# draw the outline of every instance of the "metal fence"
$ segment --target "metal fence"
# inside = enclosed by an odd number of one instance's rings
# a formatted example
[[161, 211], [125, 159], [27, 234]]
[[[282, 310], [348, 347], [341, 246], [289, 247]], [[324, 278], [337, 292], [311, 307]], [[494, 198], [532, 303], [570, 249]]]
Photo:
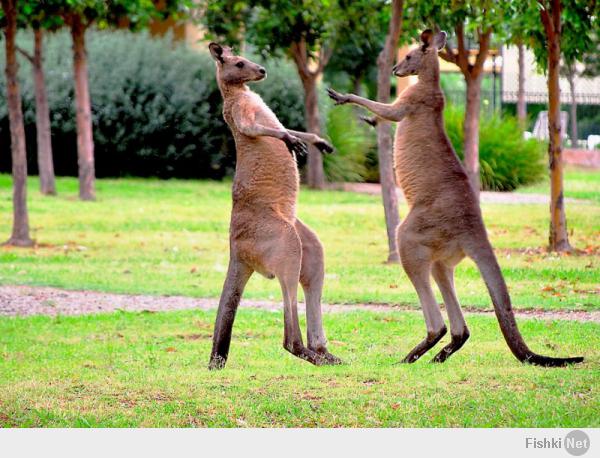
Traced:
[[[489, 90], [481, 90], [481, 115], [493, 114], [496, 110], [501, 110], [501, 102], [500, 93]], [[446, 103], [458, 106], [464, 106], [466, 102], [466, 94], [464, 90], [445, 90]]]
[[[515, 104], [517, 100], [517, 92], [503, 91], [481, 90], [481, 106], [482, 114], [493, 113], [494, 111], [502, 109], [503, 104]], [[458, 106], [465, 106], [466, 95], [464, 90], [445, 90], [445, 96], [448, 103]], [[598, 110], [600, 110], [600, 94], [577, 94], [576, 100], [578, 105], [589, 105], [594, 106], [598, 105]], [[537, 104], [546, 105], [548, 100], [548, 93], [540, 92], [526, 92], [525, 97], [527, 104]], [[563, 92], [561, 94], [561, 106], [568, 106], [571, 101], [570, 94]]]
[[[576, 103], [583, 105], [600, 105], [600, 94], [596, 94], [576, 93]], [[528, 103], [547, 103], [548, 95], [546, 92], [525, 92], [525, 98]], [[501, 94], [503, 102], [516, 103], [518, 97], [518, 93], [513, 91], [503, 91]], [[561, 93], [561, 101], [564, 105], [570, 103], [571, 99], [571, 94], [563, 91]]]

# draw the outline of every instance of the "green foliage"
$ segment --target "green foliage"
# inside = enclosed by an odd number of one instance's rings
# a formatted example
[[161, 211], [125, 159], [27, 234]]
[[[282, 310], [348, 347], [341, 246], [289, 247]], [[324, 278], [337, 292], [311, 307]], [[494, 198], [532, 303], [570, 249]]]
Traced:
[[[19, 0], [17, 4], [20, 26], [56, 30], [68, 23], [73, 15], [79, 15], [87, 27], [93, 23], [100, 28], [105, 28], [117, 25], [122, 26], [126, 23], [132, 29], [140, 29], [149, 24], [151, 20], [162, 20], [168, 17], [176, 20], [188, 16], [190, 10], [194, 5], [193, 0], [166, 0], [159, 2], [151, 0], [51, 0]], [[0, 18], [2, 13], [0, 9]]]
[[242, 44], [245, 25], [251, 20], [252, 12], [251, 2], [231, 0], [223, 0], [213, 1], [203, 0], [201, 3], [204, 13], [201, 17], [201, 21], [207, 28], [211, 36], [231, 46]]
[[[506, 116], [492, 115], [481, 118], [479, 143], [480, 175], [483, 188], [487, 190], [511, 191], [521, 186], [537, 182], [544, 176], [545, 168], [543, 161], [545, 154], [545, 145], [535, 139], [524, 140], [522, 135], [522, 131], [516, 118]], [[462, 108], [448, 106], [445, 111], [445, 124], [448, 135], [458, 155], [462, 160], [464, 136], [463, 129], [464, 112]]]
[[268, 0], [240, 1], [234, 0], [204, 0], [199, 3], [207, 13], [200, 19], [213, 37], [235, 43], [244, 39], [256, 47], [265, 57], [286, 54], [292, 44], [302, 40], [311, 52], [318, 52], [319, 47], [326, 43], [331, 44], [338, 19], [341, 18], [343, 12], [336, 1], [305, 0], [301, 1], [285, 0], [272, 1]]
[[409, 0], [405, 6], [405, 20], [402, 26], [408, 29], [417, 30], [424, 28], [439, 28], [448, 32], [451, 42], [453, 33], [459, 24], [463, 24], [466, 37], [470, 38], [475, 44], [478, 33], [490, 29], [496, 34], [496, 39], [501, 37], [505, 34], [506, 13], [511, 4], [511, 0], [477, 0], [473, 1], [461, 0], [448, 1], [444, 0], [431, 0], [427, 1]]
[[254, 5], [253, 20], [247, 26], [247, 40], [253, 44], [266, 56], [286, 54], [293, 43], [304, 41], [309, 51], [318, 53], [320, 47], [326, 45], [331, 46], [335, 39], [334, 35], [337, 28], [337, 23], [343, 16], [343, 11], [336, 0], [327, 1], [317, 0], [305, 0], [301, 1], [289, 0], [259, 0], [250, 3]]
[[[173, 46], [171, 38], [151, 38], [146, 33], [135, 34], [125, 31], [104, 32], [90, 31], [88, 35], [89, 68], [97, 171], [98, 176], [130, 175], [172, 177], [221, 177], [232, 169], [235, 159], [233, 139], [222, 118], [222, 103], [215, 79], [214, 63], [206, 51], [198, 52], [182, 46]], [[45, 63], [57, 174], [76, 174], [77, 167], [71, 52], [64, 52], [70, 48], [70, 38], [66, 32], [48, 36]], [[253, 86], [265, 99], [286, 126], [296, 129], [303, 129], [303, 107], [302, 88], [291, 64], [275, 60], [268, 63], [269, 79]], [[32, 77], [29, 64], [23, 60], [20, 72], [31, 170], [35, 173], [35, 107]], [[0, 145], [8, 145], [9, 137], [3, 79], [0, 83]], [[30, 34], [19, 36], [19, 41], [25, 49], [31, 49]], [[9, 170], [9, 158], [4, 154], [0, 160], [1, 170]]]
[[340, 5], [344, 12], [341, 22], [337, 24], [335, 50], [326, 68], [326, 77], [331, 81], [337, 74], [342, 73], [348, 76], [352, 83], [351, 85], [335, 85], [339, 90], [354, 91], [354, 85], [366, 78], [375, 83], [376, 78], [377, 58], [383, 47], [388, 29], [390, 10], [389, 4], [384, 0], [339, 0]]
[[600, 75], [600, 23], [598, 25], [589, 37], [592, 42], [587, 51], [583, 53], [581, 60], [584, 65], [584, 69], [582, 73], [583, 77], [593, 78]]
[[327, 178], [332, 182], [363, 182], [367, 176], [368, 172], [366, 165], [367, 152], [375, 146], [375, 134], [373, 129], [357, 119], [356, 110], [348, 104], [329, 109], [327, 113], [326, 128], [327, 135], [336, 149], [335, 153], [324, 157], [324, 167]]
[[[560, 40], [561, 54], [566, 63], [572, 63], [578, 61], [583, 56], [593, 52], [596, 40], [592, 39], [593, 33], [600, 28], [600, 3], [588, 0], [561, 0], [561, 35]], [[545, 71], [547, 67], [548, 53], [548, 39], [541, 20], [540, 10], [545, 9], [552, 15], [552, 2], [531, 1], [523, 3], [529, 6], [521, 11], [522, 18], [527, 18], [525, 28], [528, 37], [527, 44], [533, 51], [539, 69]], [[545, 7], [539, 4], [543, 3]]]
[[27, 27], [40, 28], [52, 31], [58, 29], [64, 25], [64, 20], [60, 13], [59, 2], [54, 1], [24, 0], [20, 0], [17, 2], [19, 26], [25, 28]]

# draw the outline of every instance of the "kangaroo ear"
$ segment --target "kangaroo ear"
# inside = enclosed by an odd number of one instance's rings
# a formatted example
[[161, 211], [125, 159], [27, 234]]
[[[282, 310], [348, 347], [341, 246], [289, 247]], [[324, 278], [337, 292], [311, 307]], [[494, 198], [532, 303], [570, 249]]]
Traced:
[[439, 50], [443, 49], [444, 48], [446, 44], [447, 36], [446, 32], [442, 31], [439, 31], [433, 38], [433, 45]]
[[221, 45], [217, 44], [218, 43], [211, 42], [209, 45], [209, 49], [213, 59], [219, 62], [224, 63], [223, 57], [223, 51], [224, 51]]
[[426, 48], [432, 44], [433, 32], [431, 29], [426, 29], [421, 33], [420, 38], [420, 39], [423, 44], [423, 48]]

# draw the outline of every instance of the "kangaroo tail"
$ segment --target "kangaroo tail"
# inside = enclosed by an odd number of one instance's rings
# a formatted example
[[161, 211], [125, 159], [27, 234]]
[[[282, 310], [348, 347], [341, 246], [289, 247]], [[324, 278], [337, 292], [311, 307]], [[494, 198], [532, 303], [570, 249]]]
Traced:
[[468, 255], [473, 259], [480, 271], [490, 294], [501, 330], [510, 349], [517, 359], [522, 362], [547, 367], [556, 367], [581, 362], [585, 359], [581, 357], [555, 358], [536, 354], [529, 349], [518, 328], [512, 308], [511, 302], [507, 287], [492, 248], [487, 242], [484, 246], [479, 246], [477, 250], [472, 249], [466, 250]]

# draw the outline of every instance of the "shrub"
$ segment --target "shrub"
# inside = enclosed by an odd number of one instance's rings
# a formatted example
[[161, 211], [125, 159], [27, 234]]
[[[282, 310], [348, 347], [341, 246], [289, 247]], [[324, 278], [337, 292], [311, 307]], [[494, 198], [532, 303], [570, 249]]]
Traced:
[[324, 156], [324, 168], [328, 180], [334, 182], [362, 182], [367, 178], [369, 171], [367, 167], [368, 152], [375, 147], [375, 130], [359, 120], [356, 110], [348, 105], [332, 107], [327, 111], [326, 124], [326, 132], [336, 150], [335, 154]]
[[[482, 186], [484, 190], [512, 191], [518, 187], [538, 181], [544, 176], [545, 170], [544, 160], [545, 154], [545, 144], [535, 139], [523, 140], [523, 133], [515, 117], [505, 116], [501, 117], [497, 114], [480, 118], [480, 139], [479, 143], [480, 175]], [[464, 137], [463, 130], [464, 110], [451, 105], [446, 107], [444, 116], [447, 133], [458, 155], [462, 160]]]
[[[222, 100], [216, 84], [214, 64], [208, 52], [192, 50], [183, 45], [173, 45], [171, 37], [155, 38], [145, 33], [135, 34], [125, 31], [90, 31], [87, 35], [97, 176], [119, 176], [126, 175], [172, 177], [221, 177], [234, 167], [235, 157], [233, 140], [222, 117]], [[77, 172], [76, 140], [70, 36], [65, 32], [60, 32], [47, 38], [45, 66], [52, 126], [52, 136], [57, 174], [74, 176]], [[291, 64], [271, 59], [266, 65], [270, 71], [268, 81], [253, 86], [273, 109], [285, 125], [297, 129], [303, 129], [303, 99], [301, 86]], [[30, 64], [22, 59], [20, 73], [30, 169], [35, 173], [35, 106]], [[0, 89], [0, 146], [5, 147], [10, 144], [3, 78]], [[30, 32], [19, 35], [19, 45], [31, 50]], [[0, 167], [4, 172], [10, 169], [8, 154], [3, 156]]]

